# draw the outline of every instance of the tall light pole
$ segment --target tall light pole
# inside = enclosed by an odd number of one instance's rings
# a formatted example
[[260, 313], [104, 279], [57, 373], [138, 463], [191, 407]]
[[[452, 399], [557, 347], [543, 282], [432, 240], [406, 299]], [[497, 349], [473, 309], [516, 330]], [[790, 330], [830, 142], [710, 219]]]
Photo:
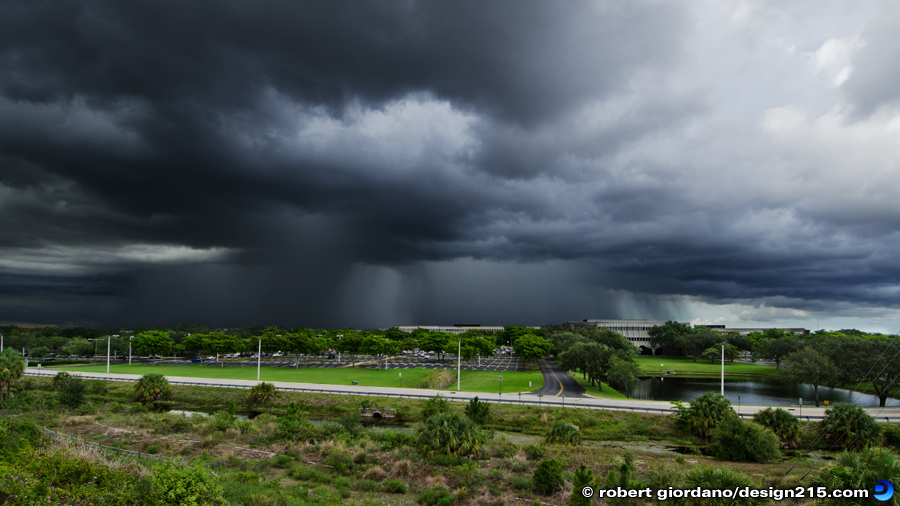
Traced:
[[132, 364], [132, 348], [131, 341], [133, 337], [134, 336], [130, 336], [129, 339], [129, 366], [133, 365]]
[[724, 398], [724, 379], [725, 351], [725, 342], [722, 342], [722, 352], [721, 375], [721, 389], [720, 393]]
[[461, 391], [460, 387], [461, 383], [461, 338], [458, 344], [458, 371], [457, 375], [458, 379], [458, 384], [457, 391]]
[[257, 357], [257, 380], [259, 383], [260, 379], [260, 375], [261, 353], [261, 338], [260, 336], [259, 343], [259, 347]]
[[110, 372], [110, 354], [111, 338], [108, 337], [107, 340], [108, 345], [107, 348], [107, 374], [111, 373]]

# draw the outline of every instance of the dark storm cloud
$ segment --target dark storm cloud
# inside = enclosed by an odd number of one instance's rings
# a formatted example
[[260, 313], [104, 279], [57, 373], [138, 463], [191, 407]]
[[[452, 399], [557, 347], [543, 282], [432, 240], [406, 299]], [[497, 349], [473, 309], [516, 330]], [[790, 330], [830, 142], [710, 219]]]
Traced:
[[[844, 192], [857, 183], [840, 176], [866, 152], [890, 154], [890, 136], [843, 145], [840, 122], [806, 116], [765, 96], [736, 96], [734, 82], [703, 79], [719, 55], [690, 55], [688, 41], [703, 19], [686, 4], [649, 2], [169, 2], [7, 2], [0, 7], [0, 269], [4, 285], [0, 298], [0, 320], [42, 319], [145, 323], [205, 319], [222, 324], [387, 325], [410, 320], [516, 320], [518, 314], [536, 324], [589, 316], [674, 317], [686, 305], [679, 297], [716, 302], [789, 300], [791, 307], [818, 311], [850, 299], [875, 307], [897, 307], [892, 291], [900, 276], [885, 252], [896, 243], [894, 210], [872, 191]], [[875, 72], [863, 52], [843, 91], [863, 110], [893, 100], [887, 90], [867, 106], [860, 98], [889, 78]], [[737, 127], [723, 119], [733, 101], [763, 108]], [[866, 188], [889, 188], [893, 172], [881, 168], [866, 179]], [[890, 34], [873, 24], [871, 37], [891, 42]], [[867, 140], [870, 127], [861, 123], [857, 137]]]

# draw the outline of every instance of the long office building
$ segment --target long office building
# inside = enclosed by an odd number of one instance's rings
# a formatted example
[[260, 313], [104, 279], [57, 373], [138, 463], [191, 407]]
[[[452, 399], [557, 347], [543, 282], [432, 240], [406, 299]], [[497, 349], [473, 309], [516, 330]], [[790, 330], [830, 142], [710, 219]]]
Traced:
[[505, 328], [502, 326], [483, 326], [475, 324], [458, 324], [450, 326], [429, 326], [425, 325], [417, 326], [395, 326], [394, 328], [406, 332], [412, 332], [420, 327], [430, 332], [442, 332], [454, 334], [459, 334], [471, 330], [483, 330], [493, 332], [501, 331]]
[[581, 321], [571, 321], [567, 323], [575, 327], [590, 328], [607, 328], [615, 331], [624, 336], [637, 347], [642, 347], [651, 348], [650, 341], [649, 331], [652, 327], [665, 324], [665, 321], [637, 319], [586, 319]]

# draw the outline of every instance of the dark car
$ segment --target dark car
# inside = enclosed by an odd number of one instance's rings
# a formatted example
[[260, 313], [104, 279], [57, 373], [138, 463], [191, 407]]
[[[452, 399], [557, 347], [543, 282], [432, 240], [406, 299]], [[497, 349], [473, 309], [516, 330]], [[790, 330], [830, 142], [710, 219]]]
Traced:
[[204, 361], [205, 360], [201, 357], [196, 357], [190, 360], [193, 363], [199, 363]]

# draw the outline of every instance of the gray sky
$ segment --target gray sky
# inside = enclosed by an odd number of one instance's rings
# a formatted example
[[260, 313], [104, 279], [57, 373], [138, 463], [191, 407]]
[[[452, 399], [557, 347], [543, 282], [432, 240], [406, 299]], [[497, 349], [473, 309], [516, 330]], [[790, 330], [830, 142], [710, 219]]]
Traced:
[[136, 325], [202, 321], [224, 326], [259, 324], [377, 327], [399, 324], [536, 324], [605, 317], [676, 319], [744, 326], [852, 327], [894, 333], [900, 328], [900, 264], [895, 258], [900, 236], [900, 66], [900, 8], [890, 2], [673, 1], [633, 2], [526, 1], [284, 2], [13, 1], [0, 5], [0, 312], [0, 321], [100, 325]]

